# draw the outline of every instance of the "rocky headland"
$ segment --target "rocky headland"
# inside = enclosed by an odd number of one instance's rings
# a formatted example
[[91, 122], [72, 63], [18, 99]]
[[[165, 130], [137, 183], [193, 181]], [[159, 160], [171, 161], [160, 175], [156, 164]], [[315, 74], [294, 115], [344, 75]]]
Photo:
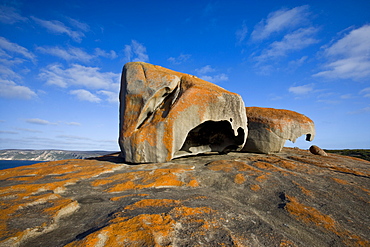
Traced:
[[0, 160], [23, 160], [46, 161], [54, 161], [68, 159], [82, 159], [99, 156], [111, 153], [113, 153], [108, 151], [79, 151], [57, 150], [37, 150], [15, 149], [8, 149], [4, 150], [0, 150]]

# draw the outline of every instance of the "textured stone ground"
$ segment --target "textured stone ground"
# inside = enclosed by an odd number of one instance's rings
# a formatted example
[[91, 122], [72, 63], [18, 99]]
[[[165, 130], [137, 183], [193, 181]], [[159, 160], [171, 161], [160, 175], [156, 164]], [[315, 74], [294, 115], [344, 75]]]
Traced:
[[132, 165], [122, 164], [116, 155], [108, 156], [93, 160], [67, 160], [44, 163], [0, 171], [0, 246], [209, 246], [369, 246], [370, 232], [370, 161], [330, 154], [326, 157], [312, 155], [304, 150], [284, 148], [282, 153], [274, 155], [239, 153], [230, 153], [226, 155], [206, 155], [176, 159], [166, 163]]

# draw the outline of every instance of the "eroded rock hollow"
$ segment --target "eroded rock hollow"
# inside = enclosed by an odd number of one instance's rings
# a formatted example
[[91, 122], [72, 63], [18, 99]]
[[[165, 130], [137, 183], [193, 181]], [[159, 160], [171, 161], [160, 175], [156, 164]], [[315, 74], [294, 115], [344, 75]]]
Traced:
[[119, 142], [122, 156], [126, 162], [137, 163], [164, 162], [179, 157], [213, 151], [219, 152], [238, 151], [244, 146], [248, 132], [244, 103], [240, 95], [228, 91], [218, 86], [191, 75], [173, 71], [162, 67], [140, 62], [132, 62], [125, 65], [122, 72], [120, 98], [120, 127]]
[[254, 107], [246, 107], [246, 112], [248, 119], [248, 135], [247, 142], [241, 151], [261, 153], [276, 153], [281, 151], [286, 141], [289, 140], [295, 142], [299, 136], [306, 135], [306, 141], [313, 141], [315, 134], [315, 129], [313, 121], [309, 118], [299, 113], [293, 111], [281, 109]]

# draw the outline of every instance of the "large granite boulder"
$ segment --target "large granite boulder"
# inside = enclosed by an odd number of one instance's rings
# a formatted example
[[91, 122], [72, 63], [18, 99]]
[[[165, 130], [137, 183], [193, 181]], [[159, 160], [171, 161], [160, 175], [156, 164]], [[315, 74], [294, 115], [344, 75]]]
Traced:
[[248, 135], [247, 142], [241, 151], [261, 153], [275, 153], [281, 151], [287, 139], [294, 142], [299, 136], [306, 135], [306, 141], [312, 141], [315, 135], [315, 129], [313, 121], [307, 117], [299, 113], [289, 110], [269, 108], [253, 107], [246, 107], [246, 113], [248, 120]]
[[125, 64], [122, 74], [120, 97], [120, 126], [119, 143], [122, 155], [126, 162], [137, 163], [163, 162], [178, 157], [197, 154], [211, 151], [222, 152], [240, 150], [244, 145], [247, 135], [247, 120], [243, 100], [238, 94], [232, 93], [218, 86], [200, 79], [194, 76], [170, 70], [162, 67], [140, 62], [134, 62]]

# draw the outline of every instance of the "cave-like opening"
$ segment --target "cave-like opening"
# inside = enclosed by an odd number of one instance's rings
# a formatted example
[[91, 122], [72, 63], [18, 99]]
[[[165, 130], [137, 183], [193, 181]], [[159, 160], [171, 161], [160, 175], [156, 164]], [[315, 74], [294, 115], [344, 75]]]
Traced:
[[225, 153], [237, 150], [244, 142], [245, 137], [245, 133], [243, 128], [239, 127], [237, 131], [238, 132], [237, 136], [234, 135], [234, 131], [229, 121], [224, 120], [220, 121], [207, 121], [201, 124], [194, 128], [189, 132], [183, 145], [179, 151], [184, 151], [190, 154], [202, 153], [202, 151], [206, 151], [215, 152]]

